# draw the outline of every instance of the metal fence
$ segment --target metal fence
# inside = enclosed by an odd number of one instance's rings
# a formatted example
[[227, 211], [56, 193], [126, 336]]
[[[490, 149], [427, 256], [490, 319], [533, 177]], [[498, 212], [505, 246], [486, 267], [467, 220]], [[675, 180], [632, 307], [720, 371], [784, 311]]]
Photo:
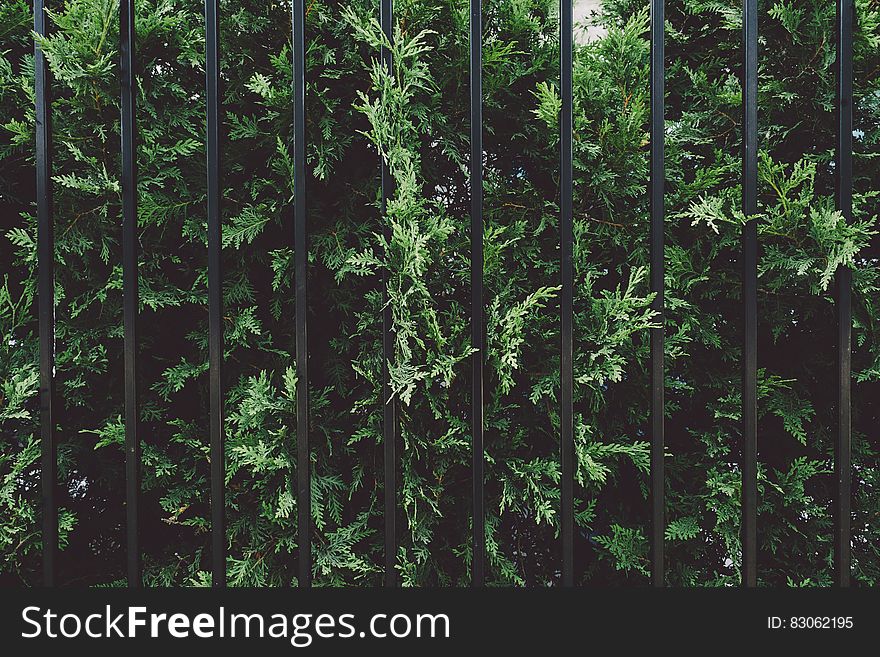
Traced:
[[[137, 372], [138, 363], [137, 168], [135, 1], [120, 0], [123, 297], [127, 552], [128, 586], [142, 586], [141, 554], [138, 541], [140, 478]], [[46, 59], [37, 43], [35, 47], [36, 183], [38, 228], [41, 459], [44, 585], [55, 585], [58, 533], [56, 428], [58, 409], [54, 377], [54, 256], [52, 185], [51, 83]], [[221, 142], [219, 0], [205, 0], [206, 61], [208, 293], [209, 303], [209, 410], [213, 586], [226, 586], [222, 364], [223, 355], [221, 240]], [[664, 0], [650, 0], [650, 280], [659, 326], [650, 330], [651, 444], [651, 578], [654, 586], [664, 586], [664, 42]], [[573, 133], [573, 0], [560, 0], [561, 121], [560, 172], [561, 320], [560, 415], [562, 586], [574, 584], [573, 295]], [[310, 587], [312, 574], [310, 534], [310, 449], [308, 432], [307, 241], [305, 130], [305, 1], [292, 0], [294, 183], [293, 206], [295, 279], [297, 495], [300, 586]], [[485, 580], [484, 399], [485, 336], [483, 274], [482, 122], [482, 0], [470, 0], [470, 161], [471, 219], [472, 427], [473, 535], [472, 586], [482, 586]], [[753, 588], [757, 580], [757, 225], [753, 218], [742, 227], [743, 336], [742, 385], [743, 456], [742, 469], [742, 584]], [[844, 266], [837, 272], [838, 370], [838, 422], [835, 444], [835, 476], [834, 581], [839, 587], [851, 584], [851, 271]], [[853, 0], [837, 0], [836, 39], [837, 138], [835, 159], [837, 208], [849, 222], [852, 217], [852, 56]], [[758, 21], [757, 0], [742, 0], [742, 211], [747, 218], [757, 213], [757, 165]], [[386, 586], [397, 586], [395, 559], [398, 545], [396, 464], [399, 435], [396, 404], [391, 398], [387, 365], [393, 354], [391, 310], [387, 306], [383, 314], [384, 406], [384, 537]], [[393, 0], [379, 0], [380, 25], [388, 38], [393, 38]], [[35, 34], [47, 36], [46, 0], [33, 0]], [[382, 208], [393, 193], [393, 181], [385, 164], [380, 165]], [[383, 65], [391, 67], [391, 53], [382, 48]]]

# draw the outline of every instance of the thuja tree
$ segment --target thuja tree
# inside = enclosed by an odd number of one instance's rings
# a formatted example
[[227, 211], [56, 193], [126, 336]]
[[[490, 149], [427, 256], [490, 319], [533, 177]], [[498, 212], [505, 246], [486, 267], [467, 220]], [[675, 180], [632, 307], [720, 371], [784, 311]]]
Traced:
[[[469, 582], [470, 551], [468, 6], [465, 1], [396, 2], [392, 71], [377, 64], [382, 38], [375, 2], [313, 2], [307, 10], [307, 99], [313, 547], [316, 585], [369, 585], [382, 579], [382, 311], [386, 298], [392, 310], [396, 352], [388, 365], [401, 431], [399, 569], [405, 585], [460, 585]], [[759, 525], [760, 579], [765, 585], [828, 585], [831, 577], [832, 473], [836, 398], [833, 275], [841, 264], [854, 268], [854, 575], [863, 586], [880, 580], [877, 409], [877, 264], [873, 241], [880, 185], [880, 10], [876, 0], [856, 0], [855, 220], [848, 226], [834, 208], [834, 3], [760, 3]], [[552, 0], [492, 0], [484, 4], [487, 547], [491, 581], [498, 585], [547, 585], [559, 582], [559, 436], [558, 9]], [[740, 406], [740, 6], [732, 1], [673, 0], [667, 3], [667, 573], [672, 585], [731, 585], [739, 582]], [[580, 583], [630, 585], [648, 581], [648, 329], [655, 325], [647, 282], [648, 14], [644, 2], [606, 0], [593, 22], [602, 36], [576, 45], [574, 74], [576, 563]], [[289, 2], [221, 1], [224, 127], [223, 182], [228, 571], [231, 585], [291, 585], [296, 578], [295, 399]], [[144, 577], [149, 585], [208, 584], [207, 326], [202, 5], [196, 0], [142, 0], [137, 7], [143, 508]], [[60, 582], [70, 584], [122, 584], [124, 551], [118, 24], [117, 0], [60, 0], [51, 6], [52, 36], [41, 40], [54, 78], [57, 375], [60, 401]], [[38, 582], [40, 537], [32, 35], [29, 3], [13, 0], [0, 6], [0, 202], [2, 206], [0, 340], [0, 575], [7, 584]], [[377, 187], [380, 157], [388, 163], [395, 190], [383, 214]]]

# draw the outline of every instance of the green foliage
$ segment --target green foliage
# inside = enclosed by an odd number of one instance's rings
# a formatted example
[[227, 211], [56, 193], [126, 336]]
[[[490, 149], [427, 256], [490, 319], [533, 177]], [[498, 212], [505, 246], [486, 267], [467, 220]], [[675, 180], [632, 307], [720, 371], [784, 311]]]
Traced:
[[[398, 474], [401, 541], [396, 563], [405, 586], [467, 584], [470, 559], [470, 365], [468, 5], [461, 0], [396, 2], [394, 40], [383, 37], [376, 2], [317, 0], [307, 6], [307, 105], [312, 521], [315, 583], [322, 586], [376, 585], [383, 579], [382, 418], [385, 403], [398, 403], [402, 447]], [[760, 580], [766, 585], [815, 586], [831, 582], [836, 337], [833, 278], [840, 265], [853, 268], [854, 575], [864, 586], [880, 583], [880, 456], [874, 419], [880, 385], [879, 288], [875, 225], [880, 206], [880, 7], [875, 0], [856, 0], [854, 221], [846, 223], [834, 206], [834, 6], [819, 0], [760, 2], [759, 329]], [[555, 0], [491, 0], [484, 4], [484, 147], [487, 551], [493, 585], [552, 585], [559, 581], [559, 174], [558, 8]], [[740, 102], [740, 4], [731, 0], [667, 1], [666, 206], [667, 581], [683, 587], [738, 584], [740, 545]], [[643, 584], [648, 574], [649, 331], [657, 322], [648, 285], [648, 13], [643, 0], [606, 0], [591, 21], [603, 34], [576, 45], [574, 70], [576, 566], [583, 584]], [[229, 585], [286, 586], [296, 583], [294, 276], [290, 206], [293, 180], [289, 2], [222, 0], [223, 152], [224, 367]], [[208, 446], [203, 10], [199, 0], [137, 0], [143, 517], [146, 584], [208, 586], [210, 453]], [[113, 584], [123, 580], [124, 512], [118, 0], [59, 0], [52, 5], [53, 34], [41, 40], [53, 77], [57, 369], [60, 415], [61, 578], [64, 583]], [[31, 585], [40, 579], [39, 402], [33, 166], [33, 39], [29, 2], [10, 0], [0, 6], [0, 210], [7, 219], [0, 241], [0, 578]], [[387, 303], [393, 319], [392, 399], [382, 398], [381, 318]], [[384, 161], [395, 184], [384, 210], [379, 196], [379, 166]], [[379, 61], [383, 44], [394, 57], [390, 72]]]

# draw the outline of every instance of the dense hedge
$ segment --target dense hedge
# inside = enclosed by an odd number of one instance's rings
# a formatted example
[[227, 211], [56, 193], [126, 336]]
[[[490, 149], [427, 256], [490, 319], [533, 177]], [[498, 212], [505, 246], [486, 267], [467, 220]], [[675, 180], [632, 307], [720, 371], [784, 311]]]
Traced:
[[[376, 66], [379, 38], [376, 2], [308, 2], [307, 33], [311, 364], [315, 581], [321, 585], [374, 585], [382, 580], [381, 274], [387, 267], [396, 338], [393, 385], [402, 406], [401, 547], [397, 563], [405, 585], [467, 584], [470, 533], [467, 2], [398, 0], [394, 75]], [[855, 83], [856, 208], [852, 226], [834, 212], [834, 3], [823, 0], [760, 2], [759, 537], [759, 579], [766, 585], [828, 585], [831, 577], [832, 452], [836, 397], [833, 274], [843, 262], [854, 266], [854, 575], [863, 586], [880, 583], [880, 443], [877, 436], [880, 384], [880, 272], [873, 238], [880, 200], [880, 1], [856, 0]], [[668, 574], [672, 585], [729, 585], [739, 582], [740, 392], [740, 5], [734, 0], [667, 1], [667, 458]], [[558, 347], [558, 12], [555, 0], [488, 0], [485, 4], [487, 435], [488, 552], [494, 584], [544, 585], [559, 582]], [[576, 561], [577, 579], [590, 584], [639, 584], [647, 582], [648, 330], [653, 320], [647, 288], [647, 9], [642, 1], [605, 0], [599, 22], [608, 33], [575, 49], [575, 415], [577, 450]], [[221, 1], [226, 146], [223, 154], [229, 584], [288, 585], [295, 582], [294, 403], [289, 2]], [[138, 1], [140, 206], [145, 578], [150, 585], [208, 584], [207, 338], [202, 4], [197, 0]], [[122, 583], [124, 547], [119, 145], [118, 0], [56, 0], [52, 36], [43, 42], [55, 80], [56, 356], [62, 411], [59, 455], [62, 490], [60, 582], [72, 584]], [[26, 0], [9, 0], [0, 6], [0, 243], [0, 581], [36, 584], [40, 565], [35, 238], [32, 19]], [[398, 190], [384, 217], [379, 213], [377, 145], [388, 159]]]

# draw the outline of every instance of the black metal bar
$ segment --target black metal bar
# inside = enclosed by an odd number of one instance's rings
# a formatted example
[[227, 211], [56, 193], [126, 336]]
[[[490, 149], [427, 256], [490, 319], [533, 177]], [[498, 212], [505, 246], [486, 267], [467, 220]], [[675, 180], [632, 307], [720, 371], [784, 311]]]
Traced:
[[[54, 228], [53, 220], [52, 173], [51, 86], [47, 61], [39, 45], [35, 42], [35, 134], [36, 195], [38, 230], [38, 309], [40, 373], [41, 472], [43, 580], [45, 586], [55, 586], [55, 566], [58, 537], [58, 511], [55, 493], [57, 485], [57, 450], [54, 363]], [[41, 36], [48, 36], [48, 26], [44, 0], [34, 0], [34, 32]]]
[[475, 351], [472, 356], [472, 421], [473, 537], [472, 586], [483, 586], [485, 578], [485, 542], [484, 467], [484, 371], [485, 350], [483, 306], [483, 215], [482, 160], [483, 156], [482, 133], [482, 0], [470, 0], [470, 99], [471, 121], [470, 130], [471, 146], [470, 169], [471, 211], [471, 251], [470, 268], [472, 295], [471, 310], [472, 347]]
[[[836, 482], [834, 556], [835, 584], [840, 587], [849, 587], [851, 575], [851, 538], [850, 534], [851, 512], [851, 343], [852, 321], [851, 294], [852, 274], [850, 268], [842, 266], [837, 273], [838, 355], [838, 382], [839, 386], [837, 439], [835, 446], [835, 478]], [[853, 0], [837, 0], [837, 94], [836, 195], [837, 207], [848, 223], [852, 220], [852, 186], [853, 164], [852, 144], [853, 44]]]
[[307, 322], [307, 264], [308, 252], [306, 219], [305, 186], [305, 6], [304, 0], [293, 0], [293, 28], [292, 33], [293, 58], [294, 188], [294, 225], [296, 366], [297, 376], [296, 392], [297, 488], [299, 560], [299, 587], [310, 587], [312, 578], [310, 532], [311, 501], [310, 494], [310, 453], [308, 412], [309, 408]]
[[573, 540], [574, 528], [573, 510], [574, 466], [573, 417], [573, 193], [573, 85], [573, 15], [572, 0], [560, 0], [561, 92], [562, 103], [560, 121], [561, 196], [560, 213], [561, 247], [561, 352], [560, 368], [561, 388], [560, 412], [561, 464], [561, 533], [563, 558], [562, 571], [562, 585], [568, 587], [573, 586], [574, 578]]
[[206, 104], [207, 216], [209, 347], [209, 416], [211, 479], [212, 555], [212, 582], [214, 587], [224, 587], [226, 582], [225, 487], [225, 463], [223, 429], [223, 392], [221, 378], [223, 359], [222, 291], [223, 285], [221, 258], [222, 242], [220, 173], [220, 148], [221, 128], [219, 88], [220, 84], [219, 39], [219, 0], [205, 0], [206, 40]]
[[134, 0], [121, 0], [120, 7], [121, 101], [122, 212], [123, 218], [122, 252], [123, 262], [124, 381], [125, 411], [126, 490], [127, 552], [128, 586], [140, 588], [142, 581], [139, 541], [140, 450], [138, 431], [138, 389], [137, 385], [138, 353], [138, 244], [136, 138], [135, 23]]
[[[398, 427], [396, 399], [392, 399], [392, 391], [388, 366], [394, 355], [394, 342], [392, 309], [388, 303], [387, 287], [390, 279], [389, 272], [383, 274], [384, 299], [386, 304], [383, 309], [383, 389], [382, 393], [383, 405], [384, 481], [385, 559], [385, 585], [389, 587], [397, 586], [398, 580], [396, 568], [397, 540], [396, 516], [397, 512], [397, 490], [396, 479]], [[381, 164], [381, 211], [384, 220], [388, 200], [393, 193], [394, 182], [383, 156]], [[389, 42], [393, 39], [393, 9], [392, 0], [381, 0], [380, 9], [380, 19], [381, 27]], [[381, 50], [381, 58], [388, 71], [392, 70], [392, 54], [384, 45]], [[386, 223], [384, 230], [386, 239], [391, 239], [391, 227]]]
[[[756, 530], [757, 502], [757, 228], [755, 219], [748, 219], [743, 229], [742, 243], [743, 261], [743, 296], [744, 312], [742, 413], [744, 448], [742, 478], [742, 540], [743, 544], [742, 567], [742, 584], [747, 587], [754, 587], [756, 583], [757, 539]], [[757, 61], [758, 35], [757, 0], [743, 0], [743, 43], [744, 59], [743, 94], [743, 166], [742, 209], [747, 219], [757, 212], [757, 78], [758, 74]]]
[[665, 134], [664, 69], [664, 0], [651, 0], [650, 55], [650, 107], [651, 111], [650, 190], [650, 203], [651, 223], [650, 227], [651, 291], [655, 295], [652, 305], [659, 326], [650, 331], [651, 367], [651, 508], [652, 518], [651, 541], [651, 573], [653, 586], [664, 587], [664, 535], [665, 531], [664, 512], [665, 508], [664, 493], [665, 478], [664, 457], [664, 339], [665, 335], [664, 272], [664, 181], [665, 177], [664, 154]]

